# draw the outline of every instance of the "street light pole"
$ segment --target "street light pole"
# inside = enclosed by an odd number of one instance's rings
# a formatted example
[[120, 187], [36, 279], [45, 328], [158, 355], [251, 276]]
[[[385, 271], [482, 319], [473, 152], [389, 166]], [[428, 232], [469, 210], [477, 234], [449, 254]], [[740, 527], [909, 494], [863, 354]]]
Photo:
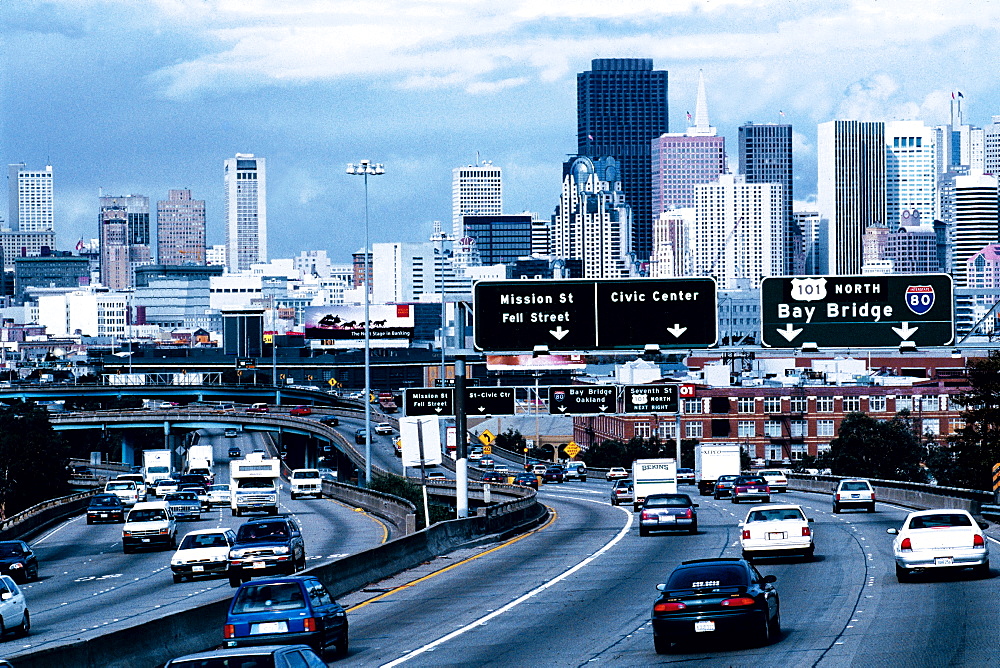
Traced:
[[363, 487], [369, 487], [371, 474], [371, 444], [372, 440], [371, 425], [371, 394], [370, 361], [370, 281], [369, 249], [370, 247], [369, 230], [368, 176], [384, 175], [384, 166], [380, 163], [373, 163], [368, 160], [361, 160], [357, 164], [349, 163], [345, 172], [350, 175], [362, 176], [364, 180], [365, 226], [364, 271], [364, 350], [365, 382], [364, 404], [365, 408], [365, 469]]

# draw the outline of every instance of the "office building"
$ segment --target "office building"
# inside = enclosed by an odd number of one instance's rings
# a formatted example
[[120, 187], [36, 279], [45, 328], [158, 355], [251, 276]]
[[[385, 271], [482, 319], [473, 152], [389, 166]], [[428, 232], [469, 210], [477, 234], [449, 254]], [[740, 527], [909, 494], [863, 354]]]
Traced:
[[206, 223], [205, 200], [192, 200], [191, 191], [186, 189], [178, 189], [168, 191], [168, 199], [157, 201], [157, 260], [160, 265], [206, 265]]
[[620, 278], [629, 276], [631, 272], [629, 237], [633, 213], [624, 196], [619, 163], [615, 158], [592, 159], [586, 156], [579, 156], [564, 163], [562, 192], [553, 220], [550, 242], [551, 253], [557, 257], [568, 259], [582, 259], [584, 278]]
[[951, 258], [951, 269], [957, 289], [967, 287], [966, 274], [969, 259], [986, 246], [996, 243], [1000, 237], [1000, 227], [998, 227], [998, 178], [980, 173], [955, 177], [955, 220]]
[[102, 210], [102, 220], [100, 230], [100, 280], [102, 285], [113, 290], [124, 290], [132, 286], [131, 269], [129, 265], [128, 228], [127, 214], [123, 207], [109, 207]]
[[225, 206], [227, 259], [226, 266], [232, 272], [247, 270], [253, 263], [267, 262], [268, 257], [267, 242], [266, 165], [264, 158], [257, 158], [252, 154], [237, 153], [235, 157], [224, 160]]
[[[1000, 296], [1000, 243], [993, 243], [983, 248], [966, 261], [966, 286], [975, 292], [963, 300], [965, 308], [969, 310], [971, 324], [979, 323], [978, 334], [994, 334], [1000, 330], [1000, 312], [993, 310]], [[991, 317], [985, 317], [992, 311]]]
[[668, 110], [668, 73], [664, 70], [653, 70], [653, 59], [609, 58], [592, 60], [592, 70], [577, 74], [578, 155], [596, 158], [611, 156], [620, 164], [624, 200], [632, 209], [631, 228], [628, 232], [630, 249], [640, 261], [648, 260], [652, 252], [651, 141], [669, 131]]
[[114, 217], [125, 215], [125, 254], [127, 258], [127, 286], [132, 285], [134, 271], [136, 267], [152, 264], [149, 199], [142, 195], [128, 195], [124, 196], [100, 196], [99, 230], [103, 228], [106, 211], [115, 211]]
[[824, 274], [828, 255], [828, 222], [820, 216], [819, 212], [813, 211], [793, 211], [793, 219], [795, 227], [802, 232], [802, 242], [803, 274], [810, 275]]
[[872, 224], [886, 224], [886, 153], [883, 123], [846, 120], [837, 120], [818, 124], [818, 175], [817, 188], [819, 214], [828, 221], [828, 256], [821, 272], [833, 275], [854, 275], [860, 273], [863, 260], [862, 237], [865, 229]]
[[653, 253], [650, 263], [649, 276], [655, 278], [668, 278], [688, 276], [692, 266], [690, 255], [694, 245], [693, 236], [695, 229], [695, 207], [675, 209], [661, 213], [653, 223]]
[[66, 255], [42, 257], [21, 257], [14, 260], [14, 274], [15, 296], [18, 301], [23, 300], [27, 288], [69, 288], [74, 289], [89, 285], [90, 276], [88, 259]]
[[893, 230], [899, 227], [904, 211], [908, 217], [913, 210], [918, 211], [922, 219], [928, 222], [940, 216], [938, 182], [936, 130], [920, 121], [894, 121], [885, 123], [886, 161], [886, 225]]
[[989, 175], [1000, 176], [1000, 115], [993, 115], [991, 124], [984, 128], [984, 173]]
[[8, 216], [7, 225], [11, 231], [28, 232], [41, 232], [54, 230], [54, 198], [52, 165], [40, 170], [28, 169], [24, 163], [8, 165]]
[[891, 261], [893, 273], [909, 274], [918, 273], [936, 273], [941, 270], [938, 259], [938, 240], [932, 221], [922, 219], [919, 211], [914, 210], [910, 212], [903, 211], [900, 221], [900, 225], [886, 236], [881, 259]]
[[792, 206], [793, 198], [793, 175], [792, 126], [788, 124], [758, 124], [749, 122], [739, 127], [738, 144], [738, 155], [739, 173], [743, 175], [746, 183], [772, 183], [781, 185], [783, 245], [782, 252], [782, 268], [785, 275], [798, 275], [804, 272], [804, 258], [802, 254], [802, 232], [794, 222]]
[[169, 265], [160, 264], [140, 267], [135, 270], [135, 289], [131, 299], [134, 305], [143, 309], [145, 323], [168, 329], [177, 328], [202, 328], [218, 330], [219, 316], [212, 313], [210, 290], [213, 278], [222, 276], [223, 268], [215, 266], [183, 265]]
[[480, 265], [506, 264], [522, 257], [531, 255], [533, 226], [532, 215], [527, 214], [499, 215], [467, 215], [463, 217], [463, 227], [466, 237], [471, 238], [478, 253], [478, 257]]
[[0, 232], [0, 248], [2, 248], [3, 264], [4, 271], [13, 271], [16, 258], [37, 257], [49, 254], [55, 246], [55, 231], [42, 231], [30, 232], [5, 230]]
[[482, 163], [453, 169], [452, 190], [453, 222], [453, 237], [457, 239], [467, 235], [462, 226], [464, 216], [471, 215], [498, 216], [503, 213], [502, 200], [502, 170], [487, 160]]

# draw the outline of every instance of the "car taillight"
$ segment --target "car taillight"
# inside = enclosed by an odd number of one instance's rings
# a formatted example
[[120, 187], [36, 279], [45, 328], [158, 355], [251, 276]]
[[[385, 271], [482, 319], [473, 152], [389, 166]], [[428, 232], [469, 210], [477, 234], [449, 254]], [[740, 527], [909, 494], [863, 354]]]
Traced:
[[912, 546], [911, 542], [909, 538], [904, 538], [900, 544], [900, 549], [904, 551], [912, 551]]
[[235, 637], [235, 628], [233, 624], [226, 624], [224, 627], [224, 638], [228, 639]]
[[316, 632], [316, 619], [310, 617], [303, 620], [304, 628], [305, 632]]
[[835, 499], [836, 501], [840, 501], [841, 499], [841, 495], [839, 492], [835, 494]]
[[654, 612], [668, 612], [682, 610], [686, 608], [686, 604], [679, 602], [662, 602], [654, 605]]
[[689, 519], [693, 518], [693, 509], [689, 508], [687, 508], [683, 516], [685, 519]]
[[721, 602], [722, 606], [734, 607], [755, 605], [755, 600], [750, 597], [743, 596], [741, 597], [737, 597], [725, 599]]
[[750, 531], [744, 529], [742, 533], [742, 539], [750, 539]]
[[973, 544], [974, 548], [981, 548], [985, 547], [985, 541], [983, 536], [979, 534], [975, 534], [973, 540]]
[[806, 526], [802, 527], [801, 534], [803, 537], [807, 537], [811, 535], [811, 531], [810, 527]]

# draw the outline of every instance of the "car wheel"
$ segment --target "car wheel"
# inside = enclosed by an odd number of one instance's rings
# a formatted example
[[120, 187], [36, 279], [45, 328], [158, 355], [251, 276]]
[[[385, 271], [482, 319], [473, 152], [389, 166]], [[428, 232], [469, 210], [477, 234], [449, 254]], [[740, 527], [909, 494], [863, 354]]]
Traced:
[[694, 523], [689, 529], [689, 533], [694, 534], [698, 533], [698, 528], [697, 523]]
[[806, 561], [813, 561], [815, 558], [815, 545], [811, 545], [805, 552], [804, 557]]
[[231, 515], [237, 517], [241, 516], [240, 515], [240, 513], [239, 509], [231, 509]]
[[241, 578], [240, 575], [236, 575], [230, 574], [229, 577], [229, 583], [232, 588], [236, 588], [240, 586], [241, 582]]
[[36, 581], [40, 578], [39, 577], [38, 567], [37, 564], [31, 573], [30, 578], [32, 581]]
[[736, 504], [740, 503], [739, 502], [735, 495], [731, 497], [731, 503]]
[[664, 635], [654, 635], [653, 639], [654, 641], [654, 649], [657, 654], [666, 654], [670, 652], [671, 644], [672, 644], [669, 638]]
[[907, 569], [901, 567], [897, 564], [895, 567], [897, 581], [900, 583], [908, 582], [911, 577], [911, 572]]
[[841, 510], [838, 504], [833, 504], [832, 509], [832, 510], [834, 514], [838, 514], [842, 511]]
[[349, 640], [346, 629], [343, 638], [340, 642], [335, 645], [334, 659], [343, 659], [349, 654]]
[[714, 494], [713, 497], [716, 500], [721, 500], [721, 498], [718, 494]]
[[772, 497], [768, 496], [764, 498], [764, 503], [769, 503], [771, 502], [771, 498]]
[[30, 632], [31, 623], [30, 622], [30, 616], [29, 611], [25, 609], [22, 622], [19, 626], [15, 628], [15, 634], [20, 637], [27, 636]]
[[123, 553], [128, 554], [132, 552], [132, 550], [129, 546], [125, 545], [123, 545]]
[[618, 500], [616, 499], [612, 499], [612, 505], [614, 506], [618, 506], [619, 504]]
[[194, 517], [196, 521], [201, 521], [201, 515], [200, 513]]
[[176, 583], [180, 583], [184, 580], [184, 576], [179, 574], [173, 574], [173, 581], [176, 585]]
[[985, 578], [989, 576], [990, 572], [990, 564], [988, 560], [982, 564], [978, 565], [973, 568], [973, 571], [977, 576]]
[[751, 635], [756, 634], [758, 637], [754, 639], [754, 644], [761, 647], [770, 645], [772, 641], [771, 627], [771, 623], [766, 614], [763, 617], [763, 623], [758, 626], [758, 628], [751, 631]]
[[94, 523], [92, 519], [88, 517], [87, 520], [86, 519], [88, 525], [92, 525]]
[[297, 495], [294, 493], [290, 493], [290, 496], [291, 500], [295, 500], [297, 499]]
[[875, 503], [873, 503], [869, 505], [867, 511], [870, 513], [874, 513], [875, 511]]
[[741, 557], [749, 563], [753, 561], [753, 556], [744, 550], [741, 554]]
[[780, 605], [776, 609], [775, 614], [773, 618], [770, 623], [772, 629], [770, 629], [772, 638], [777, 638], [780, 634], [781, 630], [780, 615]]
[[648, 536], [648, 530], [640, 526], [639, 531], [639, 536], [642, 537]]

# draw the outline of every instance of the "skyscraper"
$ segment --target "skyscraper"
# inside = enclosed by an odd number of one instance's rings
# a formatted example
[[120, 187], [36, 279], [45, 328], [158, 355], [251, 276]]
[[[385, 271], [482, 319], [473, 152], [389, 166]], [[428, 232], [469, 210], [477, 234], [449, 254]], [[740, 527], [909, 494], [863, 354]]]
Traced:
[[53, 166], [47, 166], [42, 170], [29, 170], [23, 162], [8, 165], [9, 175], [8, 187], [9, 207], [8, 225], [11, 231], [32, 232], [52, 231], [54, 227]]
[[886, 223], [886, 154], [883, 123], [846, 120], [837, 120], [818, 124], [818, 179], [817, 183], [819, 214], [828, 221], [828, 253], [825, 266], [819, 268], [821, 273], [833, 275], [859, 275], [863, 261], [862, 236], [867, 226]]
[[968, 260], [988, 245], [998, 241], [998, 179], [993, 176], [978, 174], [959, 176], [954, 178], [955, 222], [953, 238], [951, 269], [956, 287], [967, 287], [966, 274]]
[[476, 215], [497, 216], [502, 214], [502, 170], [488, 161], [483, 161], [480, 165], [471, 165], [453, 169], [452, 192], [453, 218], [453, 238], [458, 239], [465, 236], [462, 218], [467, 215]]
[[782, 220], [783, 239], [782, 244], [782, 271], [787, 275], [797, 275], [804, 272], [803, 235], [793, 217], [793, 173], [792, 128], [791, 124], [757, 124], [749, 122], [739, 127], [738, 146], [739, 170], [748, 184], [763, 183], [781, 184]]
[[668, 112], [668, 71], [653, 69], [653, 59], [593, 59], [592, 70], [577, 74], [578, 134], [578, 155], [596, 158], [611, 156], [620, 164], [623, 196], [632, 211], [630, 238], [631, 249], [639, 260], [649, 260], [652, 249], [651, 140], [669, 131]]
[[984, 173], [992, 175], [1000, 175], [1000, 115], [994, 115], [992, 118], [992, 123], [984, 128]]
[[192, 200], [190, 190], [180, 189], [168, 191], [168, 200], [157, 201], [157, 253], [158, 263], [164, 265], [206, 265], [206, 231], [205, 200]]
[[532, 251], [532, 217], [530, 213], [523, 214], [491, 215], [468, 215], [463, 217], [465, 234], [469, 238], [473, 239], [482, 265], [507, 264], [521, 257], [529, 256]]
[[224, 161], [226, 236], [227, 258], [226, 266], [233, 272], [249, 269], [251, 264], [268, 262], [267, 241], [266, 175], [265, 158], [257, 158], [252, 154], [237, 153], [235, 157]]
[[920, 121], [894, 121], [885, 123], [886, 159], [886, 223], [890, 230], [896, 230], [900, 225], [904, 212], [909, 216], [913, 210], [919, 211], [921, 220], [929, 222], [940, 216], [938, 201], [938, 182], [936, 132], [934, 128], [926, 126]]
[[102, 285], [113, 290], [123, 290], [132, 286], [132, 276], [129, 261], [128, 230], [128, 217], [124, 206], [112, 205], [106, 207], [102, 207], [100, 233], [100, 277]]
[[[125, 273], [125, 285], [129, 287], [133, 285], [134, 268], [153, 263], [150, 242], [150, 223], [149, 200], [146, 196], [133, 194], [125, 196], [100, 196], [99, 228], [104, 234], [106, 220], [105, 211], [116, 211], [114, 218], [117, 222], [117, 216], [125, 216], [125, 238], [122, 244], [125, 248], [127, 267]], [[118, 236], [116, 231], [112, 236], [116, 245]], [[104, 257], [102, 249], [102, 267]]]

